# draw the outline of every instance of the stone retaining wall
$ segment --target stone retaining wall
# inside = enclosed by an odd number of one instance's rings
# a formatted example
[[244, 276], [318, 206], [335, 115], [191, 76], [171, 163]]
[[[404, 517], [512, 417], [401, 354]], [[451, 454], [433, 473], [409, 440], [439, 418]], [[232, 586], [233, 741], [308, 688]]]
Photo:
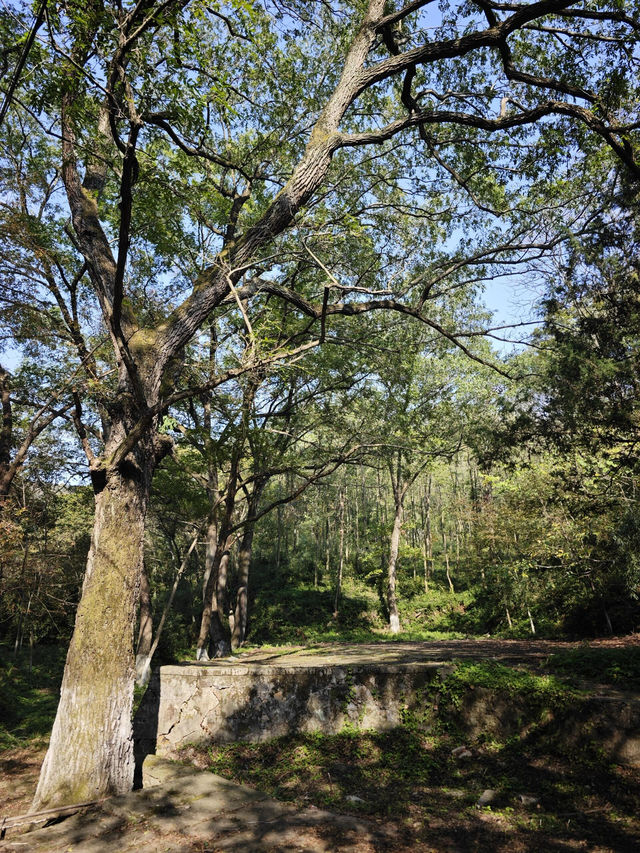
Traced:
[[329, 666], [305, 667], [230, 665], [212, 663], [161, 667], [154, 675], [136, 717], [136, 740], [156, 740], [155, 751], [161, 756], [189, 743], [221, 743], [242, 740], [255, 742], [297, 731], [335, 733], [350, 725], [357, 728], [383, 730], [399, 725], [406, 713], [416, 706], [425, 686], [444, 670], [449, 669], [446, 665], [430, 663], [398, 666]]
[[547, 743], [569, 744], [578, 749], [593, 743], [619, 763], [640, 766], [640, 703], [636, 696], [588, 695], [553, 710], [530, 707], [526, 696], [511, 697], [498, 691], [473, 686], [455, 703], [438, 709], [440, 682], [451, 670], [451, 664], [437, 662], [377, 663], [315, 662], [308, 657], [296, 665], [255, 663], [230, 664], [217, 661], [162, 667], [155, 672], [134, 721], [138, 765], [150, 751], [166, 757], [185, 745], [246, 741], [255, 742], [296, 732], [338, 733], [345, 728], [387, 730], [410, 720], [424, 728], [439, 723], [453, 726], [454, 731], [471, 741], [490, 735], [500, 738], [512, 736], [528, 737], [533, 731]]

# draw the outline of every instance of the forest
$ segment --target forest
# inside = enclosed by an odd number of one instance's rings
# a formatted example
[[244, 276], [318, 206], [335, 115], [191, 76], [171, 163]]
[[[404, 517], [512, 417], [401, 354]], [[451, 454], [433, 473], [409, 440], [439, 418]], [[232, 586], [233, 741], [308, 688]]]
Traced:
[[0, 6], [0, 390], [0, 641], [7, 656], [26, 653], [32, 667], [48, 647], [68, 648], [60, 701], [33, 808], [40, 809], [130, 790], [133, 776], [131, 715], [134, 692], [164, 662], [225, 657], [253, 646], [477, 637], [579, 639], [633, 634], [640, 628], [640, 346], [639, 68], [640, 10], [635, 0], [505, 2], [494, 0], [136, 0], [41, 0]]

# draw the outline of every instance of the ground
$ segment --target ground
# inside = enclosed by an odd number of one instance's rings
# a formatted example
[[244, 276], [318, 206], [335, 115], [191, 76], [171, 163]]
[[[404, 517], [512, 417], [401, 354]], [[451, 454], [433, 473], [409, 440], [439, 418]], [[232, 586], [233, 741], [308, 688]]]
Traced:
[[[336, 736], [299, 736], [257, 744], [241, 744], [204, 750], [191, 749], [181, 757], [197, 768], [207, 769], [257, 790], [262, 803], [280, 802], [283, 811], [267, 832], [242, 846], [240, 824], [225, 836], [216, 836], [221, 818], [213, 822], [210, 833], [189, 837], [190, 815], [195, 826], [194, 805], [172, 806], [176, 813], [189, 808], [177, 834], [156, 811], [146, 816], [139, 797], [136, 820], [121, 820], [103, 809], [105, 844], [110, 831], [118, 848], [213, 852], [218, 849], [297, 850], [409, 851], [584, 851], [621, 853], [640, 849], [640, 782], [638, 768], [615, 765], [592, 742], [579, 752], [569, 744], [554, 743], [534, 729], [524, 737], [462, 739], [454, 726], [444, 725], [426, 733], [409, 720], [403, 728], [383, 733], [346, 731]], [[639, 689], [640, 635], [585, 644], [509, 641], [491, 639], [414, 644], [403, 649], [410, 658], [412, 645], [438, 660], [496, 660], [495, 666], [524, 667], [535, 673], [551, 671], [581, 684], [586, 678], [598, 690]], [[0, 755], [0, 817], [27, 811], [44, 751], [41, 744], [12, 747]], [[366, 652], [387, 660], [402, 653], [401, 645], [368, 646]], [[59, 835], [61, 846], [40, 849], [89, 850], [89, 845], [68, 847], [69, 839]], [[250, 657], [281, 655], [294, 650], [252, 650]], [[25, 850], [24, 837], [8, 835], [24, 845], [5, 849]], [[312, 652], [313, 656], [331, 654], [327, 646]], [[290, 845], [273, 839], [276, 829]], [[171, 813], [170, 803], [164, 800], [162, 808]], [[234, 832], [240, 846], [232, 847]], [[347, 815], [337, 819], [326, 812]]]

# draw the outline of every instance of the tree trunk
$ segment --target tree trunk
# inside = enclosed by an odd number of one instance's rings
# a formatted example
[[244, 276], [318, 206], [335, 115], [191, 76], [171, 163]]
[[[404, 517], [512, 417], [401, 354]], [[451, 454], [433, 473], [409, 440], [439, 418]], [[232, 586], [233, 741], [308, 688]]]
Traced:
[[330, 528], [329, 519], [327, 518], [325, 522], [325, 537], [324, 541], [325, 547], [325, 577], [327, 582], [330, 576]]
[[227, 537], [218, 565], [215, 597], [216, 601], [216, 607], [212, 609], [210, 628], [210, 640], [214, 658], [228, 657], [231, 653], [230, 637], [225, 629], [226, 614], [224, 604], [226, 597], [226, 585], [232, 540]]
[[218, 570], [224, 553], [224, 547], [226, 543], [226, 535], [221, 542], [222, 535], [216, 540], [212, 540], [209, 535], [212, 530], [212, 525], [208, 526], [206, 544], [205, 563], [207, 567], [208, 577], [207, 584], [204, 590], [203, 612], [202, 613], [200, 630], [197, 643], [196, 660], [208, 660], [211, 631], [211, 627], [213, 620], [218, 618], [217, 603]]
[[[214, 527], [213, 522], [209, 525], [207, 536], [205, 566], [209, 566], [207, 583], [204, 591], [203, 610], [196, 654], [196, 660], [206, 660], [210, 657], [208, 651], [211, 640], [214, 645], [214, 656], [219, 657], [228, 656], [231, 652], [230, 638], [226, 636], [224, 629], [224, 614], [221, 610], [226, 592], [226, 582], [229, 552], [233, 540], [230, 536], [237, 489], [239, 457], [239, 450], [237, 446], [232, 456], [223, 516], [216, 541], [212, 539]], [[211, 514], [214, 517], [215, 508]]]
[[[187, 566], [191, 553], [196, 547], [202, 526], [197, 531], [188, 550], [182, 560], [175, 577], [173, 585], [164, 607], [153, 641], [149, 646], [148, 651], [141, 653], [139, 646], [136, 658], [136, 684], [140, 687], [145, 687], [148, 683], [151, 673], [151, 661], [157, 649], [167, 617], [170, 611], [180, 581]], [[146, 580], [146, 573], [143, 568], [142, 579]], [[141, 589], [145, 588], [143, 583]]]
[[432, 544], [431, 521], [431, 493], [432, 477], [429, 475], [425, 489], [424, 502], [423, 542], [424, 568], [424, 590], [428, 593], [429, 574], [432, 563]]
[[279, 504], [276, 510], [277, 524], [277, 536], [276, 543], [275, 566], [276, 571], [278, 571], [280, 567], [281, 553], [282, 527], [282, 508]]
[[118, 469], [107, 472], [103, 488], [97, 493], [94, 526], [81, 598], [77, 611], [74, 631], [68, 652], [56, 717], [32, 807], [33, 811], [129, 792], [133, 786], [134, 762], [131, 718], [134, 678], [133, 631], [142, 567], [144, 526], [154, 462], [150, 453], [136, 452], [137, 464], [126, 460]]
[[238, 589], [231, 640], [232, 649], [238, 648], [244, 643], [246, 636], [248, 613], [248, 587], [253, 541], [255, 530], [255, 517], [257, 513], [260, 499], [267, 482], [266, 478], [264, 481], [257, 480], [250, 499], [245, 527], [238, 555]]
[[319, 525], [315, 530], [315, 542], [314, 573], [314, 589], [318, 589], [318, 569], [320, 557], [321, 548], [322, 530]]
[[[203, 576], [202, 589], [203, 604], [206, 598], [206, 592], [211, 574], [218, 538], [217, 523], [215, 518], [210, 520], [206, 534], [205, 569]], [[210, 547], [213, 542], [214, 548]]]
[[344, 488], [341, 488], [339, 495], [339, 554], [338, 567], [334, 599], [334, 607], [333, 618], [337, 620], [339, 609], [339, 603], [340, 599], [343, 575], [344, 559], [345, 512], [345, 495]]
[[505, 611], [509, 629], [512, 629], [513, 626], [511, 617], [509, 609], [507, 605], [505, 605]]
[[359, 535], [360, 517], [357, 482], [354, 491], [355, 505], [354, 534], [354, 573], [357, 578], [359, 572], [359, 554], [360, 546]]
[[446, 576], [448, 582], [450, 593], [454, 594], [455, 591], [450, 572], [449, 556], [448, 549], [448, 540], [444, 516], [444, 510], [441, 505], [441, 511], [440, 518], [444, 558], [445, 560]]
[[534, 621], [529, 607], [527, 606], [526, 608], [529, 621], [530, 625], [530, 628], [532, 635], [536, 635], [536, 630]]
[[399, 632], [400, 626], [396, 592], [396, 569], [402, 523], [402, 501], [396, 497], [394, 521], [390, 543], [390, 550], [388, 568], [387, 602], [389, 615], [389, 621], [391, 632], [395, 634]]
[[245, 642], [248, 616], [248, 585], [251, 560], [254, 526], [250, 525], [245, 531], [240, 547], [238, 558], [239, 585], [237, 593], [231, 642], [232, 649], [238, 649]]
[[141, 570], [139, 613], [139, 628], [136, 652], [136, 683], [141, 686], [146, 685], [147, 674], [149, 670], [150, 656], [153, 638], [153, 628], [150, 587], [148, 575], [144, 563]]

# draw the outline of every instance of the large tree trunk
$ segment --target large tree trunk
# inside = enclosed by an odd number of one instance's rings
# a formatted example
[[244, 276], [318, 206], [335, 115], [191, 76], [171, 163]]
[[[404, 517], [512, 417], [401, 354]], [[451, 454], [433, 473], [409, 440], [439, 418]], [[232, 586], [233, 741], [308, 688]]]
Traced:
[[129, 791], [133, 787], [134, 763], [131, 718], [134, 678], [133, 632], [142, 565], [144, 525], [154, 464], [152, 455], [138, 452], [136, 463], [127, 461], [117, 470], [108, 471], [104, 487], [97, 493], [94, 527], [83, 588], [62, 682], [60, 699], [48, 751], [43, 764], [32, 810], [92, 800]]

